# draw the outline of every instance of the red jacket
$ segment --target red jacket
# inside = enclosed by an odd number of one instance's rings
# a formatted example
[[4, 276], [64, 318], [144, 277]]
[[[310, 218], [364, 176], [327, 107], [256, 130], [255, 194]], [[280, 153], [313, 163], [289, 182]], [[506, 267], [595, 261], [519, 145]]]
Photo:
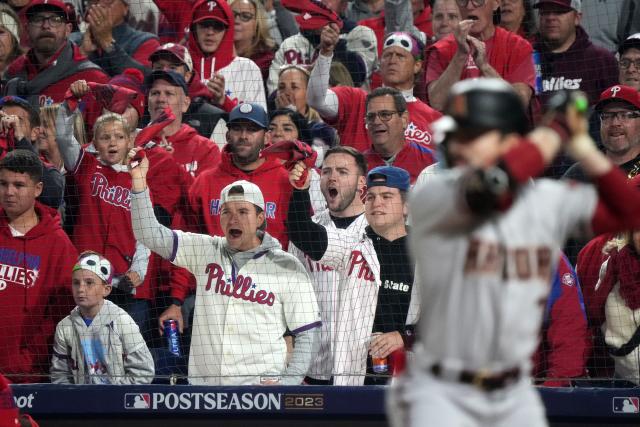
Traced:
[[[422, 170], [436, 161], [433, 151], [423, 145], [413, 142], [406, 142], [402, 149], [396, 156], [391, 165], [397, 167], [404, 169], [409, 173], [411, 184], [414, 184]], [[373, 149], [369, 149], [364, 153], [367, 161], [368, 171], [379, 166], [383, 166], [387, 165], [384, 159], [377, 153]]]
[[[84, 80], [99, 83], [107, 83], [110, 78], [106, 73], [99, 68], [88, 68], [79, 71], [69, 76], [55, 82], [47, 87], [39, 93], [39, 106], [45, 106], [64, 101], [65, 94], [71, 84], [78, 80]], [[30, 80], [34, 79], [40, 71], [54, 65], [65, 48], [73, 48], [72, 59], [75, 63], [82, 62], [90, 63], [86, 56], [81, 54], [79, 48], [72, 43], [69, 42], [64, 44], [60, 50], [56, 53], [44, 67], [39, 67], [32, 50], [21, 56], [11, 63], [7, 70], [7, 78], [21, 75]], [[87, 97], [88, 101], [84, 101], [80, 104], [80, 108], [87, 123], [90, 129], [96, 120], [102, 112], [102, 108], [98, 102], [92, 97]]]
[[56, 324], [71, 311], [74, 305], [70, 294], [72, 268], [77, 258], [78, 253], [62, 229], [58, 212], [37, 202], [34, 207], [40, 222], [23, 237], [13, 237], [4, 211], [0, 208], [0, 307], [0, 371], [14, 382], [46, 382], [44, 377], [29, 377], [12, 375], [48, 375], [50, 363], [50, 353]]
[[562, 256], [559, 261], [556, 273], [553, 279], [550, 292], [547, 300], [543, 323], [542, 336], [540, 347], [533, 357], [533, 378], [545, 378], [544, 386], [562, 386], [569, 385], [567, 378], [573, 378], [586, 375], [585, 367], [590, 341], [580, 284], [577, 276], [566, 257]]
[[168, 142], [174, 147], [173, 156], [175, 161], [183, 167], [188, 172], [195, 177], [205, 170], [213, 168], [218, 165], [220, 157], [220, 150], [213, 141], [198, 134], [197, 131], [188, 125], [182, 124], [181, 128], [174, 134], [166, 138]]

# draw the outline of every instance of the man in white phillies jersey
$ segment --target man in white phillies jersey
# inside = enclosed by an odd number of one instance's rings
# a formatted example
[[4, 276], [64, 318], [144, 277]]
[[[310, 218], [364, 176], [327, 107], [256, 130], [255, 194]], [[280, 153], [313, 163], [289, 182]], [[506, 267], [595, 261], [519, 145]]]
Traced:
[[[587, 132], [587, 121], [578, 111], [577, 102], [567, 94], [557, 111], [565, 110], [546, 127], [537, 128], [525, 138], [527, 119], [520, 100], [509, 84], [496, 78], [459, 82], [451, 88], [443, 121], [438, 124], [444, 156], [451, 169], [435, 175], [411, 197], [413, 225], [411, 245], [416, 261], [417, 282], [421, 284], [420, 347], [408, 373], [389, 396], [393, 399], [399, 398], [409, 410], [403, 425], [463, 427], [546, 426], [543, 406], [529, 380], [530, 358], [537, 345], [544, 304], [561, 247], [570, 234], [616, 230], [639, 221], [640, 194], [626, 183], [626, 179], [596, 147]], [[530, 181], [553, 160], [563, 141], [568, 154], [581, 163], [595, 185], [547, 180]], [[390, 409], [391, 417], [397, 420], [397, 412]]]
[[[135, 236], [148, 248], [177, 265], [188, 269], [196, 278], [196, 299], [188, 367], [189, 383], [202, 385], [301, 384], [313, 356], [318, 328], [321, 324], [315, 295], [308, 275], [301, 263], [292, 255], [283, 251], [277, 240], [262, 230], [265, 224], [264, 201], [261, 191], [256, 185], [245, 181], [237, 181], [226, 186], [221, 193], [221, 224], [225, 237], [213, 236], [171, 230], [158, 223], [154, 215], [145, 180], [149, 160], [144, 157], [138, 166], [132, 168], [132, 222]], [[296, 345], [288, 365], [286, 360], [287, 350], [283, 335], [288, 327], [296, 339]], [[129, 154], [133, 159], [137, 148]]]
[[[365, 189], [367, 165], [364, 155], [351, 147], [337, 146], [327, 151], [323, 161], [320, 173], [320, 187], [328, 208], [313, 216], [312, 220], [318, 224], [330, 229], [360, 236], [368, 224], [365, 216], [362, 195]], [[306, 268], [312, 279], [318, 302], [322, 323], [319, 348], [305, 379], [306, 383], [314, 385], [327, 385], [331, 383], [334, 359], [333, 354], [335, 346], [337, 320], [340, 301], [340, 290], [346, 286], [342, 283], [349, 278], [340, 271], [312, 259], [313, 253], [319, 249], [316, 241], [305, 239], [305, 235], [296, 232], [297, 227], [289, 227], [289, 237], [290, 241], [289, 252], [297, 256]]]
[[404, 348], [410, 339], [406, 322], [413, 282], [413, 265], [408, 256], [405, 220], [407, 211], [406, 194], [409, 189], [409, 174], [405, 170], [390, 166], [383, 166], [372, 169], [367, 175], [367, 192], [365, 202], [365, 214], [368, 225], [361, 234], [348, 233], [334, 227], [325, 227], [312, 221], [310, 216], [309, 179], [303, 184], [297, 183], [306, 167], [300, 161], [290, 173], [289, 178], [295, 189], [291, 197], [288, 219], [289, 234], [298, 234], [298, 240], [316, 243], [307, 255], [321, 264], [336, 269], [344, 277], [339, 286], [339, 298], [335, 322], [333, 353], [333, 384], [351, 386], [356, 385], [386, 383], [388, 376], [368, 375], [373, 373], [368, 355], [378, 358], [386, 358], [395, 351]]

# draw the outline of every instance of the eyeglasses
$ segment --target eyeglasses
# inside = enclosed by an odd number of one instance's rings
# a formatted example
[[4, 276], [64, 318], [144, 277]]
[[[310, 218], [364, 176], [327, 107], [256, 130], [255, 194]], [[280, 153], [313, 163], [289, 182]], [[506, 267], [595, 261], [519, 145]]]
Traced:
[[57, 15], [52, 15], [46, 16], [40, 15], [36, 15], [29, 20], [29, 25], [36, 26], [42, 26], [47, 21], [51, 27], [57, 27], [61, 25], [66, 22], [66, 19], [61, 16]]
[[248, 12], [237, 12], [233, 11], [234, 18], [246, 23], [252, 21], [255, 17], [255, 15]]
[[632, 64], [634, 65], [636, 69], [640, 70], [640, 59], [630, 60], [632, 59], [625, 58], [624, 59], [620, 59], [619, 64], [620, 68], [629, 69]]
[[620, 111], [618, 112], [604, 112], [600, 113], [600, 117], [601, 121], [606, 122], [611, 122], [616, 118], [621, 121], [628, 121], [640, 117], [640, 113], [632, 111]]
[[[481, 7], [485, 5], [486, 0], [471, 0], [472, 5], [476, 7]], [[469, 0], [456, 0], [456, 4], [457, 3], [459, 7], [466, 8], [469, 2]]]
[[400, 114], [404, 112], [400, 111], [380, 110], [382, 111], [373, 112], [365, 114], [365, 119], [366, 123], [374, 123], [377, 116], [382, 122], [387, 122], [391, 120], [394, 114]]

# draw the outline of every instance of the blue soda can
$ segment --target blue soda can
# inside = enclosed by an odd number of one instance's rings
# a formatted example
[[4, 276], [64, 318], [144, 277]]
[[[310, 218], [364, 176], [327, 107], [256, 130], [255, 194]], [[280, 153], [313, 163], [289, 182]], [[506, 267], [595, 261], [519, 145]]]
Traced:
[[163, 324], [164, 334], [166, 338], [169, 352], [176, 356], [181, 357], [180, 340], [180, 335], [177, 321], [172, 319], [164, 320]]
[[538, 95], [543, 92], [542, 73], [542, 69], [541, 56], [539, 52], [533, 51], [532, 55], [533, 59], [535, 75], [535, 93]]

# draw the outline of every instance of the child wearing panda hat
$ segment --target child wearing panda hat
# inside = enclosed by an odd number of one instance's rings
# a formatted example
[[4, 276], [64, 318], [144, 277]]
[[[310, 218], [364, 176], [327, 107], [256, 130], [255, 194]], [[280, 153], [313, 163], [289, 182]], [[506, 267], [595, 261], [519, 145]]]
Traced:
[[112, 290], [113, 267], [109, 261], [98, 253], [89, 251], [81, 253], [73, 268], [72, 283], [72, 291], [76, 306], [67, 317], [57, 324], [51, 370], [51, 382], [56, 383], [79, 384], [139, 384], [150, 383], [154, 375], [154, 363], [152, 357], [136, 323], [125, 311], [110, 301], [105, 299]]

